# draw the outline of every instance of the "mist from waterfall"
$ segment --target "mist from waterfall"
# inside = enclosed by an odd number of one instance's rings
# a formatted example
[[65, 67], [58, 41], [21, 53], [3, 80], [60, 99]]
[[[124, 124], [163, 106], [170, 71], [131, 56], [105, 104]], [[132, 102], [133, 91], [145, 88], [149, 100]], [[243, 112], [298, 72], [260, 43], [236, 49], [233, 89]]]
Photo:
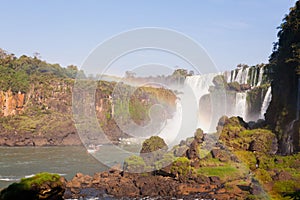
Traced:
[[158, 136], [164, 139], [164, 140], [169, 147], [172, 146], [172, 143], [176, 143], [177, 141], [178, 140], [183, 139], [185, 138], [176, 139], [179, 133], [181, 124], [182, 124], [182, 106], [179, 100], [177, 100], [176, 103], [176, 111], [174, 115], [171, 119], [168, 119], [160, 132]]

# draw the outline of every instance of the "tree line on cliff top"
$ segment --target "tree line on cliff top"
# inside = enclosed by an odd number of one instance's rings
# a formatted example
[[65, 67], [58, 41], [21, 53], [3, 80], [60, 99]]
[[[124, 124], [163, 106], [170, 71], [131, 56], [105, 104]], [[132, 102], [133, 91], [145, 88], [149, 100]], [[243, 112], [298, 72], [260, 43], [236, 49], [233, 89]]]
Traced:
[[30, 83], [44, 79], [53, 78], [75, 78], [78, 73], [85, 74], [76, 67], [77, 66], [71, 65], [65, 68], [62, 67], [58, 64], [50, 64], [38, 58], [38, 53], [31, 57], [24, 55], [17, 57], [13, 54], [11, 54], [1, 49], [0, 50], [0, 89], [4, 91], [10, 90], [13, 92], [26, 92], [29, 88]]

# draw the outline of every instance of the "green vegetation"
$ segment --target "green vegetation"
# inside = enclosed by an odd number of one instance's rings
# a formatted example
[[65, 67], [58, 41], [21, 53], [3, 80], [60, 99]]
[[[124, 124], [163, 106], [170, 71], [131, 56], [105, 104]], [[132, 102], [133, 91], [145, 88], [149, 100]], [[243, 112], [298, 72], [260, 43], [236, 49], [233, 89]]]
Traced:
[[194, 168], [190, 166], [190, 160], [186, 157], [178, 157], [173, 163], [171, 167], [171, 173], [177, 176], [185, 179], [190, 174], [194, 173]]
[[168, 148], [166, 143], [165, 143], [163, 139], [158, 136], [151, 136], [150, 138], [145, 140], [142, 145], [141, 153], [148, 153], [157, 151], [162, 150], [167, 150], [167, 148]]
[[151, 136], [150, 138], [145, 140], [142, 145], [142, 148], [140, 152], [140, 156], [143, 158], [147, 165], [152, 166], [150, 167], [155, 168], [155, 163], [163, 158], [164, 154], [166, 153], [168, 149], [167, 145], [164, 141], [163, 139], [158, 136]]
[[134, 155], [124, 160], [124, 164], [123, 167], [125, 171], [131, 172], [133, 173], [144, 172], [144, 171], [146, 167], [146, 165], [143, 159], [139, 156]]
[[292, 193], [296, 190], [298, 183], [294, 182], [296, 181], [288, 180], [284, 180], [286, 181], [278, 181], [274, 183], [273, 190], [279, 193], [285, 194], [288, 193]]
[[207, 176], [217, 176], [224, 180], [228, 180], [238, 178], [240, 175], [240, 171], [236, 167], [228, 165], [223, 165], [225, 166], [221, 166], [205, 167], [200, 167], [197, 171], [199, 174]]
[[222, 118], [220, 123], [224, 125], [220, 138], [221, 142], [225, 143], [227, 147], [230, 147], [235, 156], [247, 167], [251, 170], [255, 177], [264, 188], [270, 194], [273, 199], [289, 199], [288, 195], [296, 195], [300, 188], [299, 184], [300, 180], [300, 154], [296, 154], [287, 156], [274, 155], [277, 150], [275, 136], [271, 131], [264, 129], [255, 129], [249, 130], [244, 122], [237, 118], [233, 117], [234, 118]]
[[23, 186], [25, 190], [26, 189], [30, 189], [32, 185], [36, 185], [39, 186], [45, 182], [49, 181], [50, 182], [55, 182], [59, 180], [60, 176], [57, 174], [50, 174], [46, 172], [42, 172], [44, 173], [39, 173], [32, 177], [28, 178], [22, 178], [19, 184]]
[[30, 57], [24, 55], [18, 58], [13, 55], [8, 53], [1, 49], [0, 54], [1, 54], [0, 59], [0, 86], [1, 90], [6, 91], [10, 90], [15, 93], [19, 91], [24, 92], [22, 93], [28, 92], [30, 83], [34, 83], [44, 79], [48, 80], [55, 78], [69, 78], [74, 79], [78, 73], [78, 75], [84, 76], [83, 72], [78, 70], [76, 66], [71, 65], [66, 68], [64, 68], [57, 64], [50, 64], [37, 58], [36, 56]]

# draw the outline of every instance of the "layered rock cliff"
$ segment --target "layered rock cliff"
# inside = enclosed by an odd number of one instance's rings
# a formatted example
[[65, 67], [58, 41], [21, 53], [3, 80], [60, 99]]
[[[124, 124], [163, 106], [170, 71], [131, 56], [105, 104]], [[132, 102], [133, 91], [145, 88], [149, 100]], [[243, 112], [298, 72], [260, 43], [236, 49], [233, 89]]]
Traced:
[[[0, 91], [0, 118], [1, 122], [0, 129], [1, 134], [0, 145], [15, 146], [27, 145], [32, 146], [57, 145], [80, 145], [81, 141], [77, 134], [72, 114], [72, 92], [74, 88], [74, 80], [66, 78], [62, 79], [54, 78], [32, 83], [29, 90], [25, 93], [8, 91]], [[113, 107], [112, 93], [115, 83], [104, 82], [100, 81], [96, 90], [95, 101], [95, 109], [99, 123], [108, 137], [112, 141], [116, 141], [121, 137], [129, 137], [119, 127], [113, 118], [114, 112], [124, 112]], [[139, 88], [140, 92], [132, 97], [132, 107], [138, 107], [135, 105], [140, 105], [139, 109], [134, 109], [126, 121], [133, 119], [139, 124], [146, 124], [148, 120], [148, 110], [152, 105], [161, 101], [167, 102], [171, 109], [169, 113], [171, 115], [172, 106], [175, 106], [176, 97], [171, 91], [157, 88], [148, 89], [144, 88]], [[102, 143], [101, 138], [94, 143]], [[143, 105], [145, 101], [147, 105]], [[128, 122], [124, 121], [125, 125]]]

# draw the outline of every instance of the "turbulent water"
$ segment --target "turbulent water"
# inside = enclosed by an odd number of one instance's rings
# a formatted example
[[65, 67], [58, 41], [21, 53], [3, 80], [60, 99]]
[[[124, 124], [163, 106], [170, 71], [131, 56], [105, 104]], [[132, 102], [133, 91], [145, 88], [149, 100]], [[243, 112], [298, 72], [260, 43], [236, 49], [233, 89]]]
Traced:
[[[32, 176], [34, 174], [41, 172], [46, 172], [57, 173], [65, 176], [69, 181], [76, 173], [80, 172], [92, 175], [97, 172], [107, 169], [107, 167], [95, 159], [88, 153], [84, 147], [76, 146], [72, 147], [0, 147], [0, 188], [6, 187], [11, 183], [19, 180], [20, 178]], [[107, 152], [107, 160], [112, 155]], [[103, 151], [109, 147], [102, 146]]]

